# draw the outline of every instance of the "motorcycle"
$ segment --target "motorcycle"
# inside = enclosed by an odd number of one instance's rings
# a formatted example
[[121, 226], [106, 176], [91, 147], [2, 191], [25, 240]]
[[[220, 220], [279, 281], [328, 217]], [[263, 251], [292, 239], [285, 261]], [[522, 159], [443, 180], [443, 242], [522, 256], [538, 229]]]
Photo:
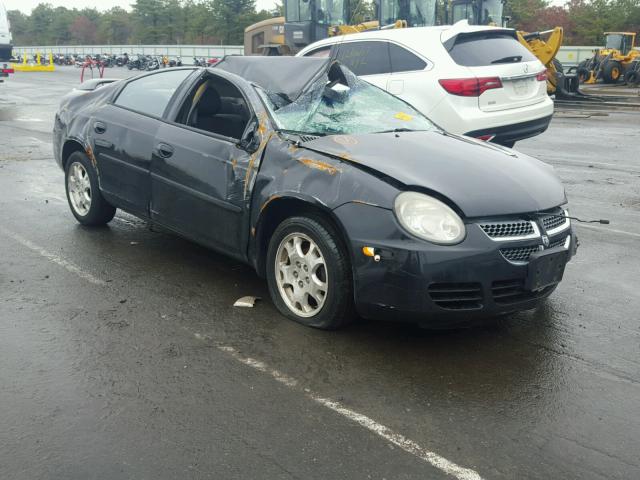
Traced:
[[140, 55], [134, 55], [127, 64], [127, 68], [130, 70], [136, 69], [141, 70], [146, 70], [148, 65], [148, 60], [146, 56]]
[[170, 59], [168, 65], [170, 67], [181, 67], [182, 65], [182, 61], [180, 56], [179, 56], [175, 59]]
[[124, 53], [124, 54], [116, 58], [116, 66], [121, 67], [126, 66], [129, 62], [129, 57], [127, 53]]
[[147, 70], [149, 71], [156, 70], [160, 69], [160, 62], [157, 57], [152, 57], [147, 64], [146, 69]]

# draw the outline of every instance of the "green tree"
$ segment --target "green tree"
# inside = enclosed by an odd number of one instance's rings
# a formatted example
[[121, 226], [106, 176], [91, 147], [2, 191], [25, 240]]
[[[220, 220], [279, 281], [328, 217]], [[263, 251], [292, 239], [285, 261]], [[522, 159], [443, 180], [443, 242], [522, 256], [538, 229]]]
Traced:
[[115, 7], [105, 12], [100, 17], [98, 25], [98, 38], [100, 43], [113, 44], [124, 44], [129, 43], [132, 31], [131, 20], [131, 14], [120, 7]]
[[14, 44], [19, 45], [26, 45], [32, 42], [29, 33], [30, 26], [29, 28], [30, 17], [26, 15], [18, 10], [11, 10], [6, 13], [10, 21]]

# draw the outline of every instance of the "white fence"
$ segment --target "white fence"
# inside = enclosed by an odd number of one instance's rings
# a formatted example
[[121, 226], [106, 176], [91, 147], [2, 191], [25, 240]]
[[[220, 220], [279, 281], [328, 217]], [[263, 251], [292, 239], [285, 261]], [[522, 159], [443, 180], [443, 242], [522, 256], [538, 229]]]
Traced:
[[213, 45], [92, 45], [90, 46], [37, 46], [13, 47], [14, 55], [35, 55], [36, 53], [47, 54], [51, 53], [58, 54], [78, 54], [82, 55], [93, 54], [113, 54], [120, 55], [124, 53], [131, 55], [139, 54], [152, 55], [164, 55], [172, 57], [180, 56], [186, 60], [193, 57], [221, 57], [227, 55], [237, 54], [243, 55], [243, 46]]
[[[89, 54], [114, 54], [119, 55], [126, 52], [130, 55], [140, 54], [153, 55], [166, 55], [171, 57], [180, 56], [186, 61], [193, 57], [221, 57], [225, 55], [243, 55], [243, 46], [184, 45], [94, 45], [92, 46], [41, 46], [13, 47], [14, 54], [33, 55], [37, 53], [76, 54], [84, 55]], [[595, 46], [562, 46], [557, 56], [558, 60], [568, 67], [575, 66], [581, 61], [592, 57], [594, 51], [601, 47]]]
[[559, 51], [556, 57], [564, 66], [577, 66], [582, 61], [593, 57], [594, 51], [603, 47], [593, 46], [562, 46]]

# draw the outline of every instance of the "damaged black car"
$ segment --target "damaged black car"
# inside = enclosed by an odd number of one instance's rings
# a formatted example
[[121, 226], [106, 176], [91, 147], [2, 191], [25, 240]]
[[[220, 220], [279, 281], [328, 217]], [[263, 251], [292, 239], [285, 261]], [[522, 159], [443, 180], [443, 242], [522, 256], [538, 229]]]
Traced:
[[534, 307], [556, 288], [577, 245], [567, 208], [565, 190], [549, 165], [512, 150], [444, 132], [405, 102], [357, 78], [349, 70], [328, 58], [254, 57], [227, 57], [213, 69], [179, 68], [134, 77], [64, 101], [56, 115], [54, 134], [55, 159], [64, 171], [67, 196], [72, 213], [82, 225], [105, 225], [119, 208], [251, 265], [266, 279], [273, 302], [282, 314], [305, 325], [322, 328], [338, 328], [357, 316], [419, 322], [423, 326], [451, 327]]

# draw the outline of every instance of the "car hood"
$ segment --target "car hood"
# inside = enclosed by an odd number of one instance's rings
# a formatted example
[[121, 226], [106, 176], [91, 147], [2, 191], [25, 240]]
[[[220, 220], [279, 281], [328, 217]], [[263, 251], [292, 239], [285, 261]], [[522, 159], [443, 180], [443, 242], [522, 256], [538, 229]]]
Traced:
[[529, 213], [550, 209], [566, 202], [564, 188], [551, 166], [521, 153], [462, 137], [457, 137], [437, 131], [350, 135], [335, 135], [323, 137], [301, 143], [303, 147], [373, 169], [412, 188], [431, 190], [449, 199], [468, 217], [477, 217]]

